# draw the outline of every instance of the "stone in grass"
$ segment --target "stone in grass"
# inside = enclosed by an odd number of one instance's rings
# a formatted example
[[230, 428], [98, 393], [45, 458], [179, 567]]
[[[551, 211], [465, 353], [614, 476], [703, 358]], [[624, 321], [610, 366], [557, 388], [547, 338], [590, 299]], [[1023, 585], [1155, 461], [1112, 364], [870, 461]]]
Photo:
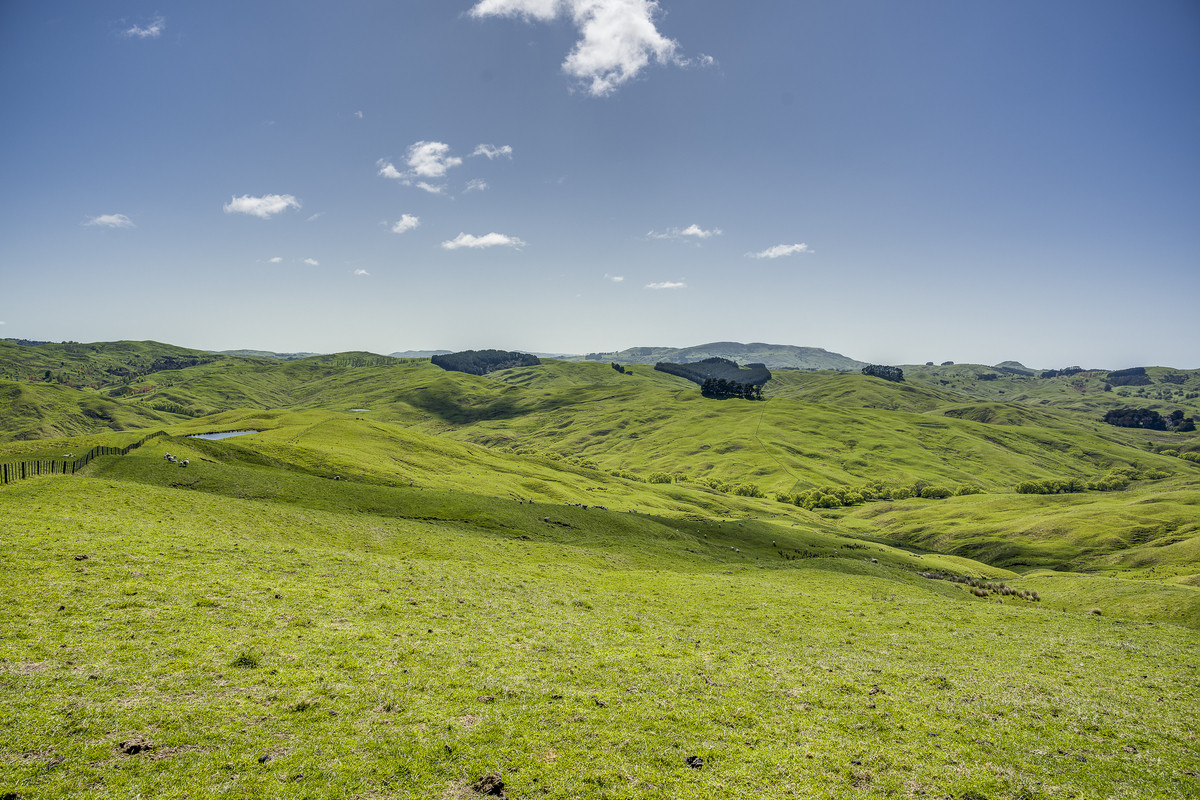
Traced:
[[689, 756], [684, 759], [684, 763], [689, 767], [696, 770], [703, 768], [704, 764], [703, 760], [700, 756], [696, 756]]
[[471, 789], [479, 795], [492, 797], [505, 798], [504, 789], [504, 784], [501, 775], [497, 772], [492, 772], [482, 777], [472, 784]]

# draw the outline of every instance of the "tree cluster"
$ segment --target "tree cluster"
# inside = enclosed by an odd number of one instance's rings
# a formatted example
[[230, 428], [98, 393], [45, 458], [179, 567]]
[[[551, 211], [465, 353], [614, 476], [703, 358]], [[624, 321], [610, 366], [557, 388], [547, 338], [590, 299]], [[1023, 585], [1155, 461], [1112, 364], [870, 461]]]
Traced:
[[763, 400], [760, 385], [730, 381], [723, 378], [707, 378], [701, 385], [701, 393], [703, 397], [718, 399], [738, 398], [749, 400]]
[[749, 364], [744, 368], [731, 360], [718, 357], [713, 357], [696, 362], [687, 364], [660, 362], [655, 365], [655, 369], [687, 379], [702, 386], [708, 379], [723, 379], [727, 382], [733, 382], [761, 387], [771, 379], [771, 371], [762, 363]]
[[618, 372], [624, 374], [626, 371], [623, 366], [616, 362], [612, 362], [612, 368]]
[[[1190, 418], [1184, 419], [1182, 411], [1173, 412], [1169, 419], [1164, 419], [1160, 413], [1151, 409], [1135, 408], [1118, 408], [1107, 411], [1102, 420], [1108, 424], [1120, 427], [1165, 431], [1169, 429], [1176, 430], [1194, 430], [1194, 421]], [[1185, 422], [1191, 423], [1190, 427], [1182, 428]]]
[[1106, 379], [1109, 384], [1115, 386], [1141, 386], [1150, 385], [1152, 381], [1146, 373], [1145, 367], [1135, 367], [1130, 369], [1118, 370], [1109, 372]]
[[863, 375], [871, 376], [894, 382], [904, 382], [904, 378], [902, 369], [898, 367], [872, 364], [865, 366], [860, 370]]
[[462, 372], [475, 375], [484, 375], [498, 370], [526, 366], [536, 366], [542, 364], [537, 357], [526, 353], [490, 349], [477, 351], [464, 351], [443, 355], [431, 356], [431, 362], [445, 370]]
[[944, 499], [949, 497], [978, 494], [983, 491], [974, 484], [964, 483], [954, 488], [929, 484], [923, 480], [910, 485], [892, 486], [877, 482], [857, 487], [835, 486], [824, 486], [801, 491], [795, 494], [776, 493], [775, 498], [778, 502], [790, 503], [811, 510], [815, 508], [836, 508], [883, 500], [901, 500], [913, 498], [934, 499]]
[[1042, 372], [1039, 377], [1044, 378], [1069, 377], [1085, 371], [1081, 366], [1073, 366], [1057, 370], [1047, 370]]

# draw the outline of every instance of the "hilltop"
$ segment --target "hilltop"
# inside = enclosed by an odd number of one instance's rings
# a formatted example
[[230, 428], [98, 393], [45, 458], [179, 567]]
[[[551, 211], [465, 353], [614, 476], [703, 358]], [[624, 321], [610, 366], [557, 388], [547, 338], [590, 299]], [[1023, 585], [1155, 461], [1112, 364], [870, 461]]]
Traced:
[[660, 362], [687, 363], [716, 357], [731, 360], [740, 364], [760, 363], [771, 369], [798, 369], [852, 371], [860, 369], [866, 363], [818, 348], [759, 343], [716, 342], [707, 344], [681, 348], [659, 347], [635, 347], [608, 353], [591, 353], [579, 358], [591, 361], [612, 361], [622, 364], [654, 364]]

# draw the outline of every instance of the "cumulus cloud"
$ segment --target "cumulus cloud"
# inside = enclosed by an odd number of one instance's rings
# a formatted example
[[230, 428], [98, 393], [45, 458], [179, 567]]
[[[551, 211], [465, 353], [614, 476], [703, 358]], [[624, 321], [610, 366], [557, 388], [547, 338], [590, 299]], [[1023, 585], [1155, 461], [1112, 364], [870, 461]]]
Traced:
[[408, 148], [407, 160], [411, 173], [422, 178], [443, 178], [448, 170], [462, 164], [462, 158], [449, 155], [450, 148], [447, 143], [419, 141]]
[[274, 264], [282, 263], [283, 259], [282, 257], [277, 256], [269, 259], [268, 262]]
[[311, 266], [320, 266], [319, 261], [313, 258], [307, 258], [303, 260], [303, 264], [304, 263]]
[[622, 276], [617, 276], [605, 274], [605, 278], [610, 281], [616, 283], [621, 283], [626, 279]]
[[513, 151], [512, 146], [506, 145], [499, 147], [489, 144], [479, 144], [471, 156], [485, 156], [490, 160], [503, 156], [511, 159]]
[[528, 21], [549, 21], [561, 16], [570, 16], [581, 37], [562, 65], [563, 71], [579, 81], [592, 96], [606, 96], [635, 77], [652, 61], [662, 64], [688, 65], [691, 61], [679, 55], [677, 42], [660, 35], [653, 20], [660, 7], [654, 0], [480, 0], [469, 12], [474, 17], [521, 17]]
[[484, 180], [474, 179], [468, 182], [464, 190], [464, 193], [468, 193], [474, 191], [485, 191], [488, 187], [488, 185]]
[[223, 206], [224, 213], [239, 213], [256, 216], [263, 219], [267, 219], [290, 208], [300, 209], [301, 204], [293, 195], [283, 195], [273, 194], [259, 197], [244, 195], [240, 197], [233, 197], [229, 203]]
[[463, 158], [450, 155], [450, 145], [440, 142], [419, 141], [409, 147], [406, 156], [407, 170], [402, 172], [391, 162], [381, 159], [377, 162], [380, 176], [400, 181], [407, 186], [415, 186], [433, 194], [443, 194], [445, 186], [431, 183], [429, 179], [443, 179], [449, 170], [462, 164]]
[[420, 225], [420, 219], [416, 216], [408, 214], [403, 214], [399, 220], [390, 227], [393, 233], [402, 234], [410, 230], [414, 229]]
[[456, 250], [464, 247], [478, 249], [500, 246], [508, 246], [517, 249], [523, 248], [526, 243], [518, 238], [493, 232], [482, 236], [476, 236], [461, 232], [455, 239], [442, 242], [441, 246], [448, 250]]
[[353, 275], [358, 276], [370, 276], [370, 273], [366, 269], [358, 268], [353, 271]]
[[166, 27], [165, 19], [160, 16], [154, 18], [151, 22], [144, 26], [135, 25], [124, 31], [125, 37], [142, 39], [149, 38], [158, 38]]
[[686, 288], [687, 284], [681, 281], [677, 282], [666, 281], [662, 282], [656, 282], [647, 284], [644, 288], [655, 290], [669, 290]]
[[115, 228], [129, 228], [136, 227], [130, 218], [123, 214], [105, 214], [94, 217], [90, 217], [84, 224], [86, 226], [93, 226]]
[[378, 175], [386, 178], [398, 180], [404, 180], [405, 176], [390, 162], [380, 159], [377, 163], [379, 170]]
[[747, 257], [759, 259], [774, 259], [787, 256], [799, 254], [810, 254], [814, 252], [807, 244], [801, 243], [788, 245], [781, 244], [756, 252], [750, 252], [746, 254]]
[[676, 228], [672, 228], [662, 232], [650, 231], [647, 235], [648, 238], [660, 239], [695, 240], [703, 240], [722, 234], [722, 229], [716, 228], [707, 230], [700, 228], [697, 224], [693, 224], [684, 229]]

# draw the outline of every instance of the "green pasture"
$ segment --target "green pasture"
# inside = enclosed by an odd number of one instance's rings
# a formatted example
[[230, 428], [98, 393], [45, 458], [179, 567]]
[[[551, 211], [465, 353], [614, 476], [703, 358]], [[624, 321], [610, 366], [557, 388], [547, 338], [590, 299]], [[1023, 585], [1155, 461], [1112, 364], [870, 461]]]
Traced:
[[[446, 372], [428, 362], [353, 352], [285, 361], [222, 356], [147, 342], [20, 346], [0, 341], [0, 463], [61, 458], [166, 432], [125, 456], [101, 456], [77, 474], [36, 477], [0, 486], [0, 798], [472, 798], [479, 778], [497, 772], [509, 798], [950, 798], [964, 800], [1199, 797], [1200, 466], [1178, 456], [1200, 450], [1198, 435], [1121, 429], [1100, 422], [1105, 410], [1125, 405], [1193, 413], [1200, 372], [1150, 367], [1151, 386], [1105, 389], [1096, 375], [1042, 379], [975, 365], [907, 368], [903, 385], [855, 374], [778, 369], [761, 402], [702, 399], [696, 385], [639, 363], [621, 374], [607, 363], [556, 361], [479, 376]], [[870, 485], [980, 492], [806, 509], [781, 499], [814, 488], [855, 490]], [[1124, 490], [1018, 495], [1023, 481], [1097, 481], [1114, 469], [1132, 477]], [[259, 433], [213, 442], [189, 434], [252, 429]]]

